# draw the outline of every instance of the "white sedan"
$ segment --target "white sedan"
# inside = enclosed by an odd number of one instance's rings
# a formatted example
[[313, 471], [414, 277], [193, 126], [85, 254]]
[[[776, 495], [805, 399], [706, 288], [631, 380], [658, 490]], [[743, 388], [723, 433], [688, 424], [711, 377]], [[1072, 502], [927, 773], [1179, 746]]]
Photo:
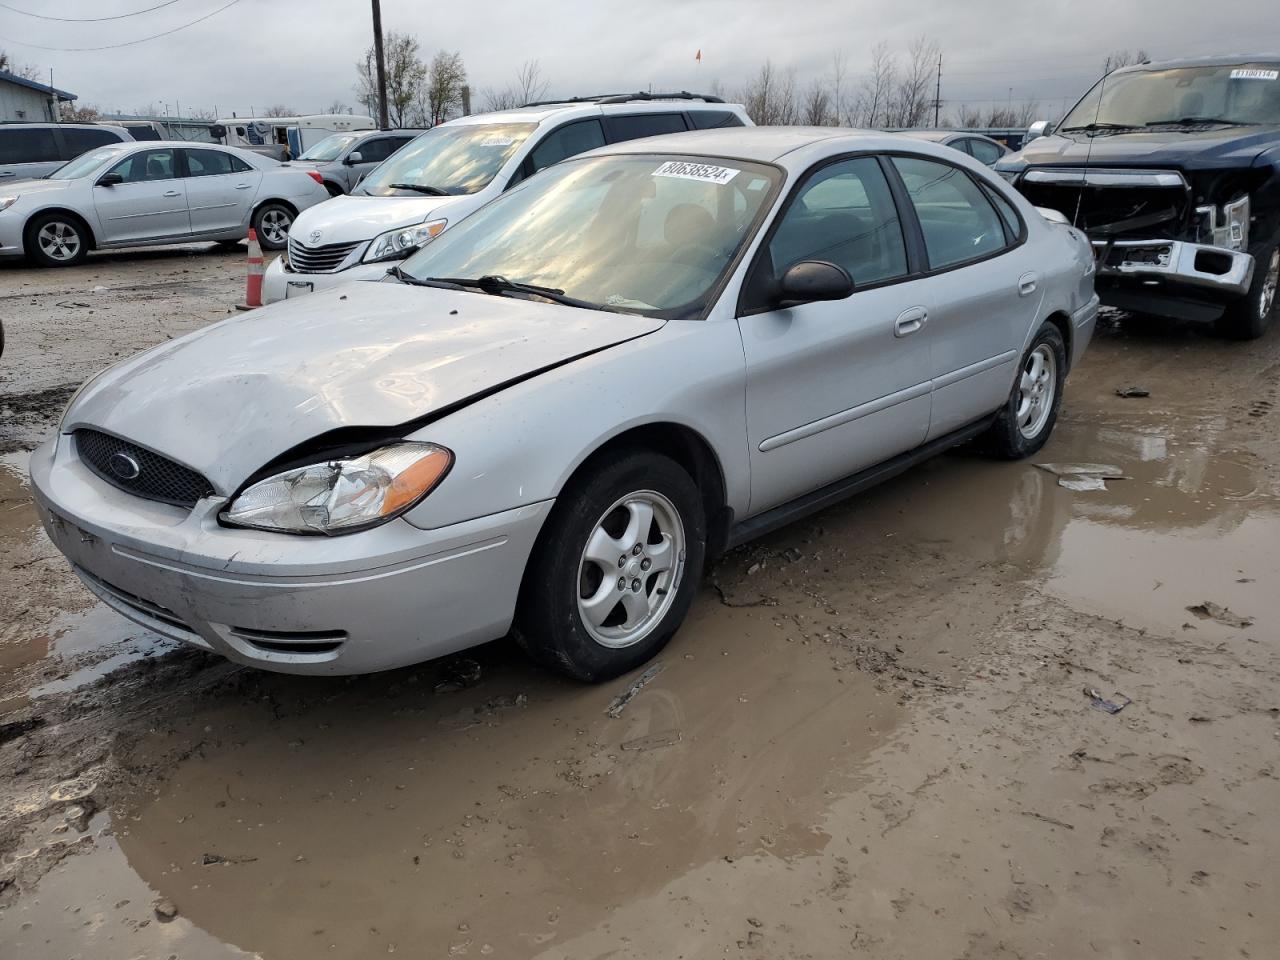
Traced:
[[264, 248], [275, 251], [286, 246], [288, 229], [299, 212], [330, 197], [319, 174], [243, 150], [205, 144], [155, 141], [105, 146], [80, 155], [42, 180], [22, 181], [0, 194], [0, 257], [23, 256], [42, 266], [68, 266], [81, 262], [91, 249], [204, 241], [237, 242], [244, 239], [252, 226]]

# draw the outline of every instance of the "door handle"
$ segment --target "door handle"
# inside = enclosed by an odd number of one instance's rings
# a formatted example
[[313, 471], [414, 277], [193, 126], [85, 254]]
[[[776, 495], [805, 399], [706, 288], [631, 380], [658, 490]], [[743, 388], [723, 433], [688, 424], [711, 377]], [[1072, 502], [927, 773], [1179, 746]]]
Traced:
[[921, 330], [927, 321], [927, 310], [923, 307], [913, 307], [902, 312], [897, 318], [894, 325], [894, 336], [901, 339]]
[[1035, 292], [1037, 288], [1038, 278], [1037, 274], [1032, 271], [1021, 276], [1018, 283], [1018, 291], [1020, 296], [1025, 297], [1030, 295]]
[[15, 176], [15, 173], [11, 171], [7, 171], [3, 172], [0, 172], [0, 178], [4, 178], [11, 177]]
[[172, 190], [174, 191], [168, 191], [163, 194], [164, 197], [169, 198], [181, 196], [180, 191]]
[[247, 183], [243, 183], [235, 185], [235, 189], [240, 190], [250, 189], [252, 185]]

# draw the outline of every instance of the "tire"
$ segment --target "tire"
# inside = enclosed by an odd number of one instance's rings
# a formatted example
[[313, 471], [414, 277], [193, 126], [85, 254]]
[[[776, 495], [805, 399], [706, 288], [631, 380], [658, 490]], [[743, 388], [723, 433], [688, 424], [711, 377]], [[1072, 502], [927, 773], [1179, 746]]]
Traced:
[[87, 256], [91, 243], [89, 230], [78, 217], [54, 211], [34, 217], [27, 225], [24, 234], [24, 249], [29, 259], [38, 265], [49, 267], [64, 267], [77, 265], [83, 262]]
[[1215, 328], [1218, 333], [1231, 339], [1250, 340], [1260, 338], [1268, 328], [1277, 310], [1277, 287], [1280, 282], [1280, 245], [1274, 242], [1260, 245], [1251, 251], [1255, 258], [1255, 269], [1252, 285], [1246, 295], [1229, 303], [1220, 318], [1216, 321]]
[[1066, 352], [1061, 334], [1055, 325], [1047, 321], [1041, 325], [1022, 360], [1008, 400], [983, 438], [987, 452], [1004, 459], [1022, 459], [1037, 453], [1048, 440], [1056, 423], [1061, 404], [1066, 372]]
[[251, 224], [263, 249], [273, 251], [284, 249], [287, 244], [287, 234], [295, 216], [294, 210], [282, 203], [276, 202], [269, 202], [262, 205], [253, 215]]
[[[513, 635], [532, 659], [581, 681], [596, 682], [614, 678], [651, 659], [667, 644], [687, 614], [701, 578], [706, 552], [706, 527], [701, 495], [688, 473], [670, 458], [645, 451], [628, 451], [572, 480], [557, 500], [529, 560], [522, 586]], [[598, 560], [587, 556], [590, 543]], [[638, 529], [648, 515], [648, 530]]]

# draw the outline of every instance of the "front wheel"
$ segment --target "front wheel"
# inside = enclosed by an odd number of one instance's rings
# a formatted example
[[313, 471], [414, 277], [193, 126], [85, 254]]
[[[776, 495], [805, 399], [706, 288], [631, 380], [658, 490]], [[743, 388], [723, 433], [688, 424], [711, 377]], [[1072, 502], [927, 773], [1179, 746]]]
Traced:
[[1268, 327], [1276, 309], [1277, 299], [1277, 290], [1280, 285], [1280, 245], [1273, 243], [1255, 251], [1255, 273], [1250, 289], [1245, 296], [1229, 304], [1215, 326], [1219, 333], [1232, 339], [1247, 340], [1260, 338]]
[[83, 223], [76, 218], [59, 212], [55, 212], [36, 217], [29, 223], [25, 232], [25, 252], [34, 262], [42, 266], [58, 267], [71, 266], [81, 263], [87, 256], [89, 248], [88, 232]]
[[1046, 321], [1041, 326], [1024, 356], [1019, 373], [1006, 403], [985, 436], [985, 445], [994, 455], [1007, 459], [1021, 459], [1032, 455], [1042, 448], [1051, 434], [1059, 412], [1066, 373], [1066, 353], [1062, 335], [1054, 324]]
[[263, 249], [274, 251], [284, 249], [287, 244], [287, 236], [295, 215], [290, 208], [282, 204], [273, 202], [265, 204], [257, 210], [252, 219], [252, 225]]
[[647, 661], [664, 647], [686, 616], [701, 577], [706, 547], [705, 517], [698, 489], [686, 471], [668, 457], [641, 451], [623, 453], [568, 485], [556, 503], [529, 561], [522, 589], [514, 637], [535, 659], [576, 679], [593, 682], [613, 678]]

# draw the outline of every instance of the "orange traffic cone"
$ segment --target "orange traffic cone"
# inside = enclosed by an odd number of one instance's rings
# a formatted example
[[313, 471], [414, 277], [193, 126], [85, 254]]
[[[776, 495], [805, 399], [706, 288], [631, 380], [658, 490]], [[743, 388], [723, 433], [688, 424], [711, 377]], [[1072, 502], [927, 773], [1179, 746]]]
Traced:
[[240, 309], [252, 309], [262, 306], [262, 286], [265, 267], [263, 254], [254, 229], [250, 228], [248, 235], [247, 273], [245, 303]]

